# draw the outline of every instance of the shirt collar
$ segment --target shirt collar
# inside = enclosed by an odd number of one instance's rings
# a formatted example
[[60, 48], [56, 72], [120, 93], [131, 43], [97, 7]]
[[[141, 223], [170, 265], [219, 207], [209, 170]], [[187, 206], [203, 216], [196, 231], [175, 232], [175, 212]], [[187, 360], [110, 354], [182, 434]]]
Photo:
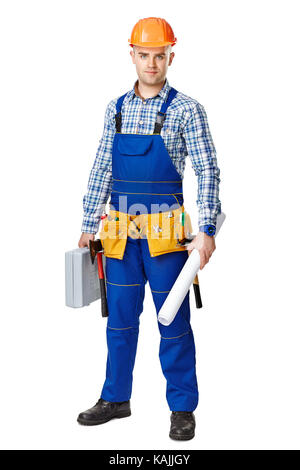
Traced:
[[[171, 87], [169, 84], [168, 80], [166, 78], [164, 85], [158, 93], [157, 95], [151, 98], [151, 99], [156, 97], [156, 96], [160, 96], [163, 100], [164, 101], [166, 101], [169, 91]], [[137, 96], [135, 93], [135, 86], [138, 81], [139, 80], [136, 80], [131, 90], [128, 92], [124, 101], [129, 102], [133, 100], [133, 98]]]

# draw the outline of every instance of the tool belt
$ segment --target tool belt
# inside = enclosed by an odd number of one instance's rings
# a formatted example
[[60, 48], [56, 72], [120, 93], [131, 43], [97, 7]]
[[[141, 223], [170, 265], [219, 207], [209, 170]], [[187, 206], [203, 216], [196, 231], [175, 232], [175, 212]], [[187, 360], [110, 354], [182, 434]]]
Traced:
[[175, 251], [185, 251], [185, 247], [182, 247], [179, 243], [182, 239], [191, 237], [192, 231], [191, 220], [189, 215], [184, 209], [184, 205], [176, 209], [158, 213], [133, 215], [113, 210], [110, 210], [108, 216], [102, 219], [102, 226], [99, 235], [102, 243], [105, 256], [118, 259], [123, 259], [128, 236], [138, 239], [141, 238], [147, 239], [150, 253], [152, 257]]

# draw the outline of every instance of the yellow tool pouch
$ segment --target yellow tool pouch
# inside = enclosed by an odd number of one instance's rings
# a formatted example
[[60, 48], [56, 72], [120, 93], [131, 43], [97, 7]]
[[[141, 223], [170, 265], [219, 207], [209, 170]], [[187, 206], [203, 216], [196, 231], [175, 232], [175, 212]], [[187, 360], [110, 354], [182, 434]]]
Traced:
[[180, 246], [177, 242], [191, 235], [192, 231], [191, 221], [189, 214], [185, 211], [183, 206], [175, 210], [152, 214], [147, 214], [147, 236], [150, 254], [152, 257], [175, 251], [184, 251], [185, 247]]
[[116, 211], [111, 210], [108, 216], [102, 220], [102, 225], [101, 229], [99, 233], [99, 237], [102, 243], [105, 256], [113, 258], [122, 259], [124, 254], [125, 249], [127, 240], [128, 226], [128, 218], [126, 214]]
[[104, 251], [104, 255], [112, 258], [123, 259], [125, 249], [128, 235], [132, 238], [147, 238], [150, 254], [152, 257], [175, 251], [184, 251], [186, 248], [177, 243], [184, 238], [189, 237], [192, 233], [192, 227], [189, 214], [185, 211], [183, 206], [173, 210], [151, 214], [142, 214], [134, 216], [116, 211], [110, 210], [108, 215], [102, 222], [102, 227], [99, 233], [99, 238], [101, 239]]

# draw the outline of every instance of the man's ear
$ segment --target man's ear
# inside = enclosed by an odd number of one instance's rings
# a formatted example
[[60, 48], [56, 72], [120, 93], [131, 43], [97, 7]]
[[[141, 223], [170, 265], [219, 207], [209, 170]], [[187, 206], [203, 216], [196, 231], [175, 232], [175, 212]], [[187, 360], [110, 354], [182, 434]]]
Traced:
[[171, 52], [169, 59], [169, 64], [167, 65], [171, 65], [172, 62], [174, 58], [175, 54], [174, 52]]
[[135, 53], [133, 49], [131, 51], [130, 49], [130, 53], [132, 60], [132, 61], [135, 65]]

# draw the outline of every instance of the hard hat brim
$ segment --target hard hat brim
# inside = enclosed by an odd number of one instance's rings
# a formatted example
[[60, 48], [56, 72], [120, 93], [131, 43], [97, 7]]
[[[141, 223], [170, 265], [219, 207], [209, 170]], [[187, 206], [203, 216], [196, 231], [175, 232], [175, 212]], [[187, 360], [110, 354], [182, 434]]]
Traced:
[[168, 41], [154, 42], [147, 42], [141, 43], [143, 42], [136, 42], [132, 43], [130, 39], [128, 39], [129, 45], [132, 46], [134, 45], [142, 47], [161, 47], [169, 45], [173, 45], [172, 46], [176, 44], [176, 39], [172, 42]]

